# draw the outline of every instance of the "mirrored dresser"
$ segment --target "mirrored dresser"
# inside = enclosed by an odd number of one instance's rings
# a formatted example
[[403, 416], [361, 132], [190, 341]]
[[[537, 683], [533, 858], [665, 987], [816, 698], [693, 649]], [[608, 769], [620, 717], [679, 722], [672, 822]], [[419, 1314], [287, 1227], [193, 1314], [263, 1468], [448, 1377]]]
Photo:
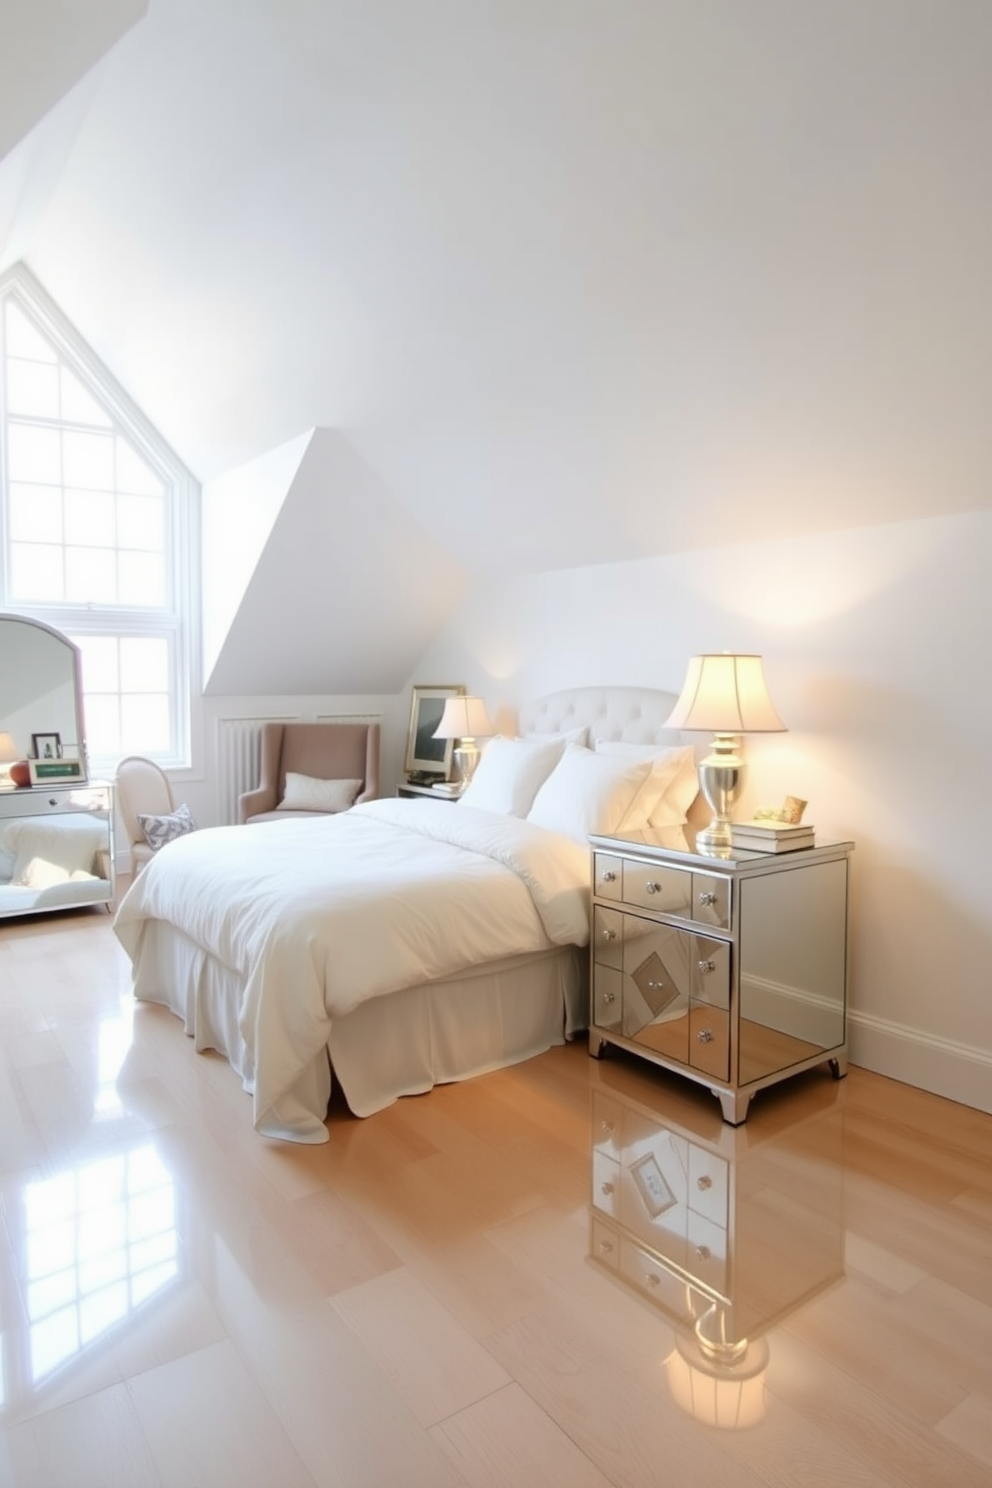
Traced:
[[6, 757], [0, 764], [0, 918], [88, 905], [112, 906], [115, 895], [113, 785], [88, 779], [78, 648], [66, 636], [41, 622], [20, 615], [0, 614], [0, 732]]
[[762, 1088], [826, 1061], [838, 1079], [847, 1068], [848, 907], [851, 842], [842, 842], [784, 853], [757, 853], [732, 849], [719, 857], [695, 851], [693, 829], [637, 832], [624, 837], [592, 837], [593, 918], [591, 940], [590, 1054], [597, 1058], [612, 1043], [708, 1086], [719, 1099], [726, 1122], [742, 1124], [753, 1095]]

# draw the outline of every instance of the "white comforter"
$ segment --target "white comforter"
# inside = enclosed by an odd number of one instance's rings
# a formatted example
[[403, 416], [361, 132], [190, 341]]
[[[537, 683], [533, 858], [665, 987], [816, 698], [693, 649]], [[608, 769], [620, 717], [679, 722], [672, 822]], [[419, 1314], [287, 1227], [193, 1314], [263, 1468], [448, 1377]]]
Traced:
[[[588, 941], [588, 850], [580, 844], [523, 821], [444, 802], [380, 800], [319, 820], [298, 819], [204, 830], [179, 838], [158, 852], [129, 888], [115, 917], [115, 933], [136, 962], [146, 921], [164, 920], [241, 977], [246, 988], [240, 1012], [241, 1032], [254, 1069], [254, 1126], [264, 1132], [277, 1103], [327, 1043], [331, 1022], [371, 998], [452, 974], [489, 960]], [[323, 1126], [301, 1140], [327, 1140]]]

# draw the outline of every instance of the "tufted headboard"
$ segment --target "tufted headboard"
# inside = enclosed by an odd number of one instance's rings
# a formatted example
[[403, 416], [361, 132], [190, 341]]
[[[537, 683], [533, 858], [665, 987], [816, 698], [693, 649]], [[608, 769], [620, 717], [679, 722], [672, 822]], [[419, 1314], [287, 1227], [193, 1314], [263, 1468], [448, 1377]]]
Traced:
[[520, 733], [557, 732], [588, 725], [591, 741], [605, 740], [672, 745], [698, 742], [698, 735], [687, 736], [675, 729], [667, 729], [664, 725], [676, 702], [676, 694], [640, 687], [590, 687], [561, 690], [524, 705], [520, 709], [519, 727]]

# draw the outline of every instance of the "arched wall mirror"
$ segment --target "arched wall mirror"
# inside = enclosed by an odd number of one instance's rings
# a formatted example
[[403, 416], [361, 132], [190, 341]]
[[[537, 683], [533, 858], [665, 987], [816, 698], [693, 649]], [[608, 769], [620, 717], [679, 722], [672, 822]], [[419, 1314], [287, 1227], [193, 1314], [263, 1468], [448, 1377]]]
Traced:
[[0, 613], [0, 733], [9, 733], [16, 759], [54, 757], [58, 754], [81, 760], [83, 780], [87, 773], [79, 649], [61, 632], [35, 619]]

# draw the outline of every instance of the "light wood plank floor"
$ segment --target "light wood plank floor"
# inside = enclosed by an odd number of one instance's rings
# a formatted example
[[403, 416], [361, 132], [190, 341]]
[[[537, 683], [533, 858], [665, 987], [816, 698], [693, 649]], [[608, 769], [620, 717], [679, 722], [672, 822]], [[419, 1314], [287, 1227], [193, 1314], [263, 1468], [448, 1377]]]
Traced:
[[[249, 1100], [222, 1059], [199, 1055], [168, 1012], [132, 1002], [127, 963], [101, 910], [0, 924], [0, 1488], [311, 1488], [608, 1488], [828, 1485], [970, 1488], [992, 1484], [992, 1118], [856, 1069], [838, 1084], [818, 1070], [754, 1099], [747, 1125], [734, 1133], [709, 1093], [618, 1055], [592, 1062], [581, 1042], [500, 1073], [403, 1102], [362, 1122], [334, 1103], [327, 1147], [277, 1145], [253, 1134]], [[696, 1345], [675, 1317], [690, 1302], [700, 1318], [711, 1294], [734, 1341], [749, 1337], [743, 1362], [695, 1363], [690, 1400], [676, 1374]], [[620, 1223], [647, 1245], [676, 1251], [682, 1270], [644, 1281], [643, 1296], [611, 1270]], [[696, 1418], [738, 1376], [747, 1377], [759, 1420], [745, 1429], [721, 1429]], [[591, 1236], [591, 1195], [604, 1211]]]

